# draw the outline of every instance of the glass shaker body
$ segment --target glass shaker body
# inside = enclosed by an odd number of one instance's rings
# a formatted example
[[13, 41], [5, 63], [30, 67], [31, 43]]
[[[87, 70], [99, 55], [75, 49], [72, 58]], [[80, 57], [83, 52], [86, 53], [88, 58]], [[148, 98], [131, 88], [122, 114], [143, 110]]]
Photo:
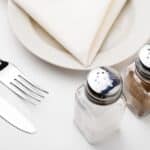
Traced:
[[87, 84], [82, 84], [77, 90], [75, 96], [75, 116], [74, 120], [75, 124], [80, 131], [81, 133], [90, 144], [98, 144], [110, 136], [116, 131], [119, 129], [120, 125], [125, 109], [125, 100], [123, 96], [118, 96], [116, 101], [109, 104], [98, 103], [94, 103], [96, 102], [90, 100], [88, 95], [87, 92]]
[[150, 112], [150, 80], [149, 82], [145, 80], [137, 73], [135, 63], [134, 63], [129, 66], [128, 67], [126, 71], [125, 78], [124, 86], [125, 86], [124, 90], [127, 100], [127, 105], [128, 107], [135, 115], [140, 116], [144, 116]]
[[128, 66], [125, 74], [124, 85], [124, 90], [127, 100], [127, 105], [128, 107], [135, 115], [140, 116], [144, 116], [150, 113], [150, 45], [148, 44], [147, 44], [143, 46], [139, 52], [138, 56], [135, 61], [135, 62]]

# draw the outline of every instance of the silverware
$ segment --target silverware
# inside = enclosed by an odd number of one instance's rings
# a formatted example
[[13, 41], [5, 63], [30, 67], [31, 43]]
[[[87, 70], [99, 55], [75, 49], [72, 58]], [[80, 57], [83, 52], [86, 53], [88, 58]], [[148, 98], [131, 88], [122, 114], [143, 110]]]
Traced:
[[7, 102], [1, 97], [0, 98], [0, 117], [10, 124], [14, 127], [24, 132], [31, 134], [36, 132], [36, 129], [32, 123], [20, 112], [13, 106], [11, 105]]
[[10, 63], [6, 61], [0, 60], [0, 82], [10, 90], [16, 95], [21, 98], [21, 99], [29, 102], [33, 104], [37, 104], [37, 103], [41, 102], [42, 98], [43, 100], [45, 96], [49, 92], [39, 87], [35, 84], [29, 80], [27, 78], [15, 65]]

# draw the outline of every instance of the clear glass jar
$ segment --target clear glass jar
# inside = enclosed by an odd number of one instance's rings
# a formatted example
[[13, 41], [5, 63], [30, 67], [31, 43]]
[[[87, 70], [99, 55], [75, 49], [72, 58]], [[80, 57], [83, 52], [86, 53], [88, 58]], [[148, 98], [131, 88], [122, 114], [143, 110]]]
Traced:
[[75, 97], [76, 102], [75, 103], [75, 116], [74, 121], [81, 133], [87, 140], [90, 144], [97, 144], [109, 136], [118, 129], [124, 113], [125, 107], [125, 101], [124, 103], [125, 98], [122, 95], [122, 82], [121, 78], [116, 71], [110, 68], [101, 67], [96, 69], [92, 70], [88, 76], [87, 84], [84, 84], [79, 87], [76, 92]]
[[145, 44], [140, 51], [137, 58], [136, 58], [135, 62], [128, 66], [126, 70], [124, 82], [124, 87], [125, 94], [127, 98], [127, 105], [128, 107], [135, 115], [140, 116], [144, 116], [150, 113], [150, 46], [149, 44]]

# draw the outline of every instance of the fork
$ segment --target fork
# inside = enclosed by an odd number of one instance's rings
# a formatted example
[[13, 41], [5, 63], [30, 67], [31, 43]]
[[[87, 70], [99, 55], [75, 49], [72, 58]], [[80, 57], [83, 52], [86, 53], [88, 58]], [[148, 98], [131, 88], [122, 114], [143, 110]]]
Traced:
[[32, 82], [33, 81], [28, 80], [26, 76], [13, 64], [3, 60], [0, 60], [0, 82], [16, 95], [23, 100], [24, 100], [33, 104], [37, 104], [42, 101], [41, 100], [45, 98], [46, 94], [49, 92], [41, 88]]

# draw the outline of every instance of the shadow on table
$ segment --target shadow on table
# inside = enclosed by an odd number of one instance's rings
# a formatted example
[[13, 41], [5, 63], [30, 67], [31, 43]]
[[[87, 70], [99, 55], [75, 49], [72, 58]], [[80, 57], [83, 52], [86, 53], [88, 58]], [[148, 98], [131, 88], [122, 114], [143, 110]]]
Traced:
[[142, 118], [138, 118], [141, 119], [141, 121], [145, 124], [150, 125], [150, 115], [148, 115]]

